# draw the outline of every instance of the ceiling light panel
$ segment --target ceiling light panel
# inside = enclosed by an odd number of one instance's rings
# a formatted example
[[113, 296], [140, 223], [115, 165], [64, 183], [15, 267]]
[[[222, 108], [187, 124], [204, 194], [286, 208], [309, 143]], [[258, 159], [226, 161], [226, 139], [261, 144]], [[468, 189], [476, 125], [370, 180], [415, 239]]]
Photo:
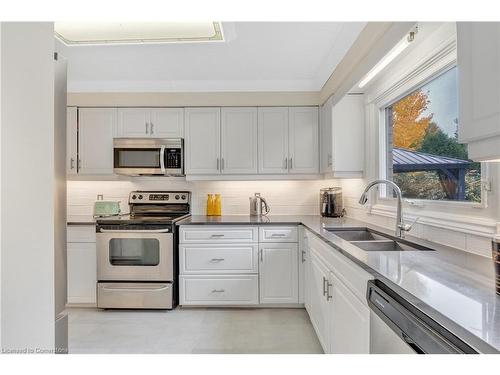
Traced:
[[56, 22], [54, 27], [56, 36], [63, 42], [68, 45], [124, 44], [165, 43], [223, 41], [223, 36], [220, 22], [195, 22], [191, 23], [177, 22], [131, 22], [113, 23], [105, 22], [101, 23], [97, 22]]

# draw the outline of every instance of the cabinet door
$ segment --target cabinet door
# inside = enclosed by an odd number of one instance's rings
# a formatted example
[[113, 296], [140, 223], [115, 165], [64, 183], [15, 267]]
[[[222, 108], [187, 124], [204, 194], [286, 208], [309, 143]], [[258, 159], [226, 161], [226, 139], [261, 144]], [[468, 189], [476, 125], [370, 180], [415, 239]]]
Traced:
[[220, 108], [186, 108], [185, 115], [186, 175], [193, 174], [220, 174]]
[[224, 174], [257, 174], [257, 108], [221, 108], [221, 172]]
[[68, 175], [77, 175], [77, 150], [78, 132], [77, 111], [77, 107], [67, 107], [66, 132], [66, 148], [67, 146], [66, 154], [66, 169]]
[[370, 309], [360, 301], [333, 273], [330, 273], [330, 283], [329, 292], [332, 297], [330, 307], [330, 353], [337, 354], [369, 354], [370, 338]]
[[260, 287], [260, 303], [298, 303], [298, 245], [295, 243], [274, 243], [272, 244], [261, 244], [259, 249], [260, 253], [260, 267], [259, 271]]
[[328, 101], [323, 104], [320, 108], [320, 173], [332, 173], [332, 141], [333, 143], [332, 134], [332, 97]]
[[118, 108], [117, 111], [118, 115], [117, 134], [118, 137], [150, 137], [150, 108]]
[[96, 243], [70, 243], [67, 244], [67, 269], [68, 291], [68, 303], [96, 303]]
[[79, 174], [97, 175], [98, 174], [113, 174], [113, 138], [117, 115], [115, 108], [79, 108]]
[[264, 174], [284, 174], [288, 173], [288, 124], [289, 116], [287, 107], [266, 107], [258, 109], [258, 153], [259, 165], [258, 172]]
[[329, 301], [327, 301], [325, 289], [329, 274], [329, 270], [320, 257], [311, 248], [310, 253], [311, 262], [310, 265], [310, 281], [309, 300], [310, 306], [309, 315], [313, 326], [324, 351], [328, 353], [330, 348], [329, 341]]
[[349, 94], [340, 100], [333, 108], [332, 114], [333, 132], [333, 153], [332, 168], [335, 177], [362, 177], [364, 169], [365, 129], [365, 112], [364, 99], [363, 95], [357, 94]]
[[319, 173], [319, 162], [318, 109], [317, 107], [291, 107], [289, 110], [289, 164], [288, 162], [289, 173], [300, 174], [310, 174]]
[[151, 108], [150, 125], [150, 136], [157, 138], [183, 138], [184, 134], [184, 108]]

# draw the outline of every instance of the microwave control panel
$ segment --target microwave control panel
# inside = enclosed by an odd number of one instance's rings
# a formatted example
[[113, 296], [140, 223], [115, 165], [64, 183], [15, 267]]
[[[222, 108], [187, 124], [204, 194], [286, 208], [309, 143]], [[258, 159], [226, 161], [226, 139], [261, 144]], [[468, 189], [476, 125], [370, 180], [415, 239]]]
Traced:
[[167, 148], [169, 149], [165, 149], [165, 167], [169, 169], [178, 169], [182, 168], [181, 155], [181, 149], [179, 148]]

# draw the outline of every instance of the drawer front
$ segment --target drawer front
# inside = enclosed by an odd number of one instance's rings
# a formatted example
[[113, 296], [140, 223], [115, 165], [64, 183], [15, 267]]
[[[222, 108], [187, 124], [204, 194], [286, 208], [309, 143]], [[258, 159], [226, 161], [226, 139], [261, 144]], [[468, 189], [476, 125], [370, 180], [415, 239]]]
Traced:
[[180, 231], [180, 243], [247, 243], [258, 242], [257, 227], [222, 226], [201, 226], [197, 227], [191, 226], [181, 226]]
[[220, 276], [180, 276], [180, 305], [254, 305], [258, 304], [258, 275]]
[[168, 283], [98, 283], [97, 290], [97, 308], [113, 308], [168, 309], [172, 308], [172, 284]]
[[77, 226], [67, 226], [67, 242], [88, 243], [96, 243], [96, 230], [95, 226], [91, 225], [81, 225]]
[[229, 245], [222, 244], [218, 245], [179, 245], [180, 255], [180, 274], [214, 274], [247, 273], [258, 273], [258, 245]]
[[287, 226], [275, 226], [271, 227], [265, 226], [261, 226], [259, 229], [259, 242], [298, 242], [298, 228], [295, 226], [291, 227]]

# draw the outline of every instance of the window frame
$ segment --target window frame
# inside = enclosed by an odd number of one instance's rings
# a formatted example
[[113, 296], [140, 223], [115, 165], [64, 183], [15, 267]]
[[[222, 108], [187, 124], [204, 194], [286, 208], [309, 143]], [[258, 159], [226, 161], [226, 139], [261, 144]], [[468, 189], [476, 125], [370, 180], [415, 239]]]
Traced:
[[[389, 126], [387, 112], [387, 108], [418, 89], [452, 69], [457, 67], [457, 62], [455, 58], [443, 67], [433, 69], [432, 65], [428, 67], [421, 78], [409, 84], [396, 84], [392, 88], [398, 88], [397, 95], [391, 95], [385, 96], [383, 101], [376, 102], [376, 106], [378, 111], [379, 137], [379, 177], [383, 179], [388, 179], [388, 168]], [[403, 200], [411, 205], [421, 207], [434, 205], [435, 206], [443, 206], [479, 208], [487, 208], [487, 189], [485, 188], [490, 178], [488, 164], [483, 162], [481, 164], [481, 202], [438, 200], [411, 198], [403, 198]], [[387, 202], [393, 199], [388, 193], [388, 188], [384, 185], [379, 188], [378, 198], [380, 202]]]

